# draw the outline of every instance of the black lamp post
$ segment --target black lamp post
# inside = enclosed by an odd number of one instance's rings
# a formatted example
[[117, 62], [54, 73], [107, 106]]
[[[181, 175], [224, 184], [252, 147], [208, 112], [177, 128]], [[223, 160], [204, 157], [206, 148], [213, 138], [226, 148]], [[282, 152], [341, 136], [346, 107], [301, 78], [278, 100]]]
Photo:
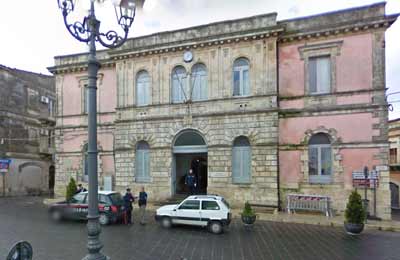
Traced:
[[98, 42], [103, 46], [109, 48], [116, 48], [122, 45], [126, 40], [128, 36], [129, 29], [133, 22], [135, 14], [136, 8], [134, 0], [113, 0], [118, 23], [122, 28], [124, 32], [122, 38], [115, 30], [110, 30], [104, 33], [100, 31], [100, 21], [96, 19], [94, 5], [95, 0], [90, 0], [90, 10], [88, 15], [84, 17], [83, 22], [76, 21], [72, 23], [68, 23], [68, 15], [74, 11], [76, 0], [58, 0], [58, 4], [63, 14], [65, 26], [74, 38], [82, 42], [89, 43], [90, 49], [88, 59], [88, 101], [89, 105], [88, 116], [88, 161], [89, 183], [89, 207], [87, 216], [88, 220], [87, 226], [88, 230], [88, 244], [87, 242], [88, 254], [82, 259], [87, 260], [104, 260], [111, 259], [100, 252], [103, 246], [99, 239], [101, 230], [99, 222], [98, 203], [98, 196], [97, 149], [97, 118], [96, 89], [97, 74], [100, 64], [96, 58], [96, 48], [95, 43]]

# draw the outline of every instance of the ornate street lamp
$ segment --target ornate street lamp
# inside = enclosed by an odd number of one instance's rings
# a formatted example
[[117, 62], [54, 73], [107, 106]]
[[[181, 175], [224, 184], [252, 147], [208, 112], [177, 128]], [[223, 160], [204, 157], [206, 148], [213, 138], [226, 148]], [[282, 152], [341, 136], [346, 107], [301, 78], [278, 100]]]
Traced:
[[136, 11], [135, 0], [113, 0], [114, 7], [117, 17], [118, 23], [123, 29], [123, 36], [119, 36], [116, 31], [110, 30], [104, 33], [100, 31], [100, 21], [96, 19], [94, 5], [95, 0], [91, 0], [89, 14], [84, 18], [82, 22], [77, 21], [70, 23], [67, 16], [74, 11], [76, 4], [76, 0], [58, 0], [58, 4], [62, 12], [64, 19], [65, 26], [73, 37], [82, 42], [89, 43], [88, 70], [88, 101], [89, 105], [88, 116], [88, 161], [89, 183], [89, 207], [87, 216], [88, 220], [87, 226], [88, 230], [88, 244], [87, 242], [88, 254], [82, 259], [87, 260], [104, 260], [111, 259], [100, 252], [103, 246], [99, 239], [101, 228], [98, 220], [99, 216], [98, 209], [98, 184], [97, 161], [98, 152], [97, 149], [97, 122], [96, 117], [97, 113], [96, 94], [96, 89], [97, 74], [100, 64], [96, 58], [96, 48], [95, 43], [98, 42], [103, 46], [109, 48], [116, 48], [122, 45], [126, 41], [131, 24], [132, 25]]

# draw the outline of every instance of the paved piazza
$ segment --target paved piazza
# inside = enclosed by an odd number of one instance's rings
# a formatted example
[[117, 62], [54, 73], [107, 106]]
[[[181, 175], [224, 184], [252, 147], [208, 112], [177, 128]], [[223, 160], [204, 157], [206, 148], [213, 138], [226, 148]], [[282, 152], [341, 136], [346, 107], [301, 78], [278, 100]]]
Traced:
[[[400, 259], [400, 233], [373, 231], [367, 231], [358, 237], [346, 236], [341, 228], [258, 221], [252, 229], [247, 229], [243, 227], [240, 221], [235, 220], [227, 232], [221, 235], [213, 235], [200, 228], [178, 227], [168, 230], [163, 229], [156, 224], [150, 215], [148, 225], [142, 226], [135, 223], [131, 228], [123, 225], [106, 226], [103, 230], [101, 238], [105, 245], [103, 252], [110, 256], [112, 260], [147, 260], [214, 259], [232, 260], [239, 259], [346, 259]], [[41, 202], [44, 198], [0, 198], [0, 259], [4, 259], [12, 244], [20, 240], [26, 240], [32, 243], [34, 250], [34, 260], [75, 260], [80, 259], [85, 255], [86, 233], [86, 225], [82, 222], [63, 222], [59, 224], [53, 223], [48, 220], [45, 207]]]

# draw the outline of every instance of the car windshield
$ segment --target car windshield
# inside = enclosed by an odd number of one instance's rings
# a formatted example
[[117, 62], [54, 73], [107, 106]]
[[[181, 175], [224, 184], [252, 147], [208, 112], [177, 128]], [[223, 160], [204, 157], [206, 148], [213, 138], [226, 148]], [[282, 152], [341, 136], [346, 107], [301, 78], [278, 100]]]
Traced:
[[223, 200], [221, 200], [225, 206], [229, 209], [230, 207], [228, 202], [223, 198], [221, 199]]
[[113, 193], [109, 195], [109, 196], [111, 200], [113, 205], [123, 205], [124, 203], [122, 197], [120, 193]]

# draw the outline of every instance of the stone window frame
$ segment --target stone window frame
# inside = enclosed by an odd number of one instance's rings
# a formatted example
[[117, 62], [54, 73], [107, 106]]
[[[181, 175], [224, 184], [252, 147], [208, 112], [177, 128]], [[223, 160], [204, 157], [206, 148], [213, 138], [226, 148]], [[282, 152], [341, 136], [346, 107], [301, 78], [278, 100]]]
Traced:
[[[328, 129], [322, 126], [320, 126], [315, 129], [310, 129], [306, 131], [303, 141], [304, 146], [301, 157], [301, 162], [302, 164], [301, 171], [303, 175], [303, 183], [314, 185], [324, 185], [322, 186], [331, 185], [337, 183], [343, 183], [343, 178], [342, 180], [344, 170], [342, 163], [342, 156], [340, 153], [340, 148], [341, 138], [337, 136], [337, 131], [332, 128]], [[330, 138], [331, 144], [331, 158], [332, 166], [331, 181], [326, 183], [316, 183], [310, 181], [309, 172], [309, 142], [312, 136], [319, 133], [325, 133]]]
[[[87, 115], [88, 113], [89, 112], [85, 112], [85, 92], [87, 88], [88, 84], [88, 76], [86, 75], [84, 76], [77, 77], [78, 82], [78, 86], [81, 90], [81, 114], [83, 115]], [[96, 112], [99, 112], [100, 102], [100, 96], [101, 90], [100, 86], [101, 86], [103, 82], [104, 74], [102, 73], [98, 73], [97, 78], [97, 105], [98, 111]]]
[[[336, 75], [336, 57], [341, 55], [341, 48], [343, 44], [343, 40], [339, 41], [311, 44], [306, 44], [298, 48], [298, 50], [300, 55], [300, 59], [304, 61], [304, 89], [305, 95], [328, 95], [336, 92], [336, 84], [337, 80]], [[330, 86], [330, 91], [326, 93], [310, 93], [309, 64], [310, 57], [311, 58], [325, 57], [330, 57], [330, 67], [331, 71]]]

